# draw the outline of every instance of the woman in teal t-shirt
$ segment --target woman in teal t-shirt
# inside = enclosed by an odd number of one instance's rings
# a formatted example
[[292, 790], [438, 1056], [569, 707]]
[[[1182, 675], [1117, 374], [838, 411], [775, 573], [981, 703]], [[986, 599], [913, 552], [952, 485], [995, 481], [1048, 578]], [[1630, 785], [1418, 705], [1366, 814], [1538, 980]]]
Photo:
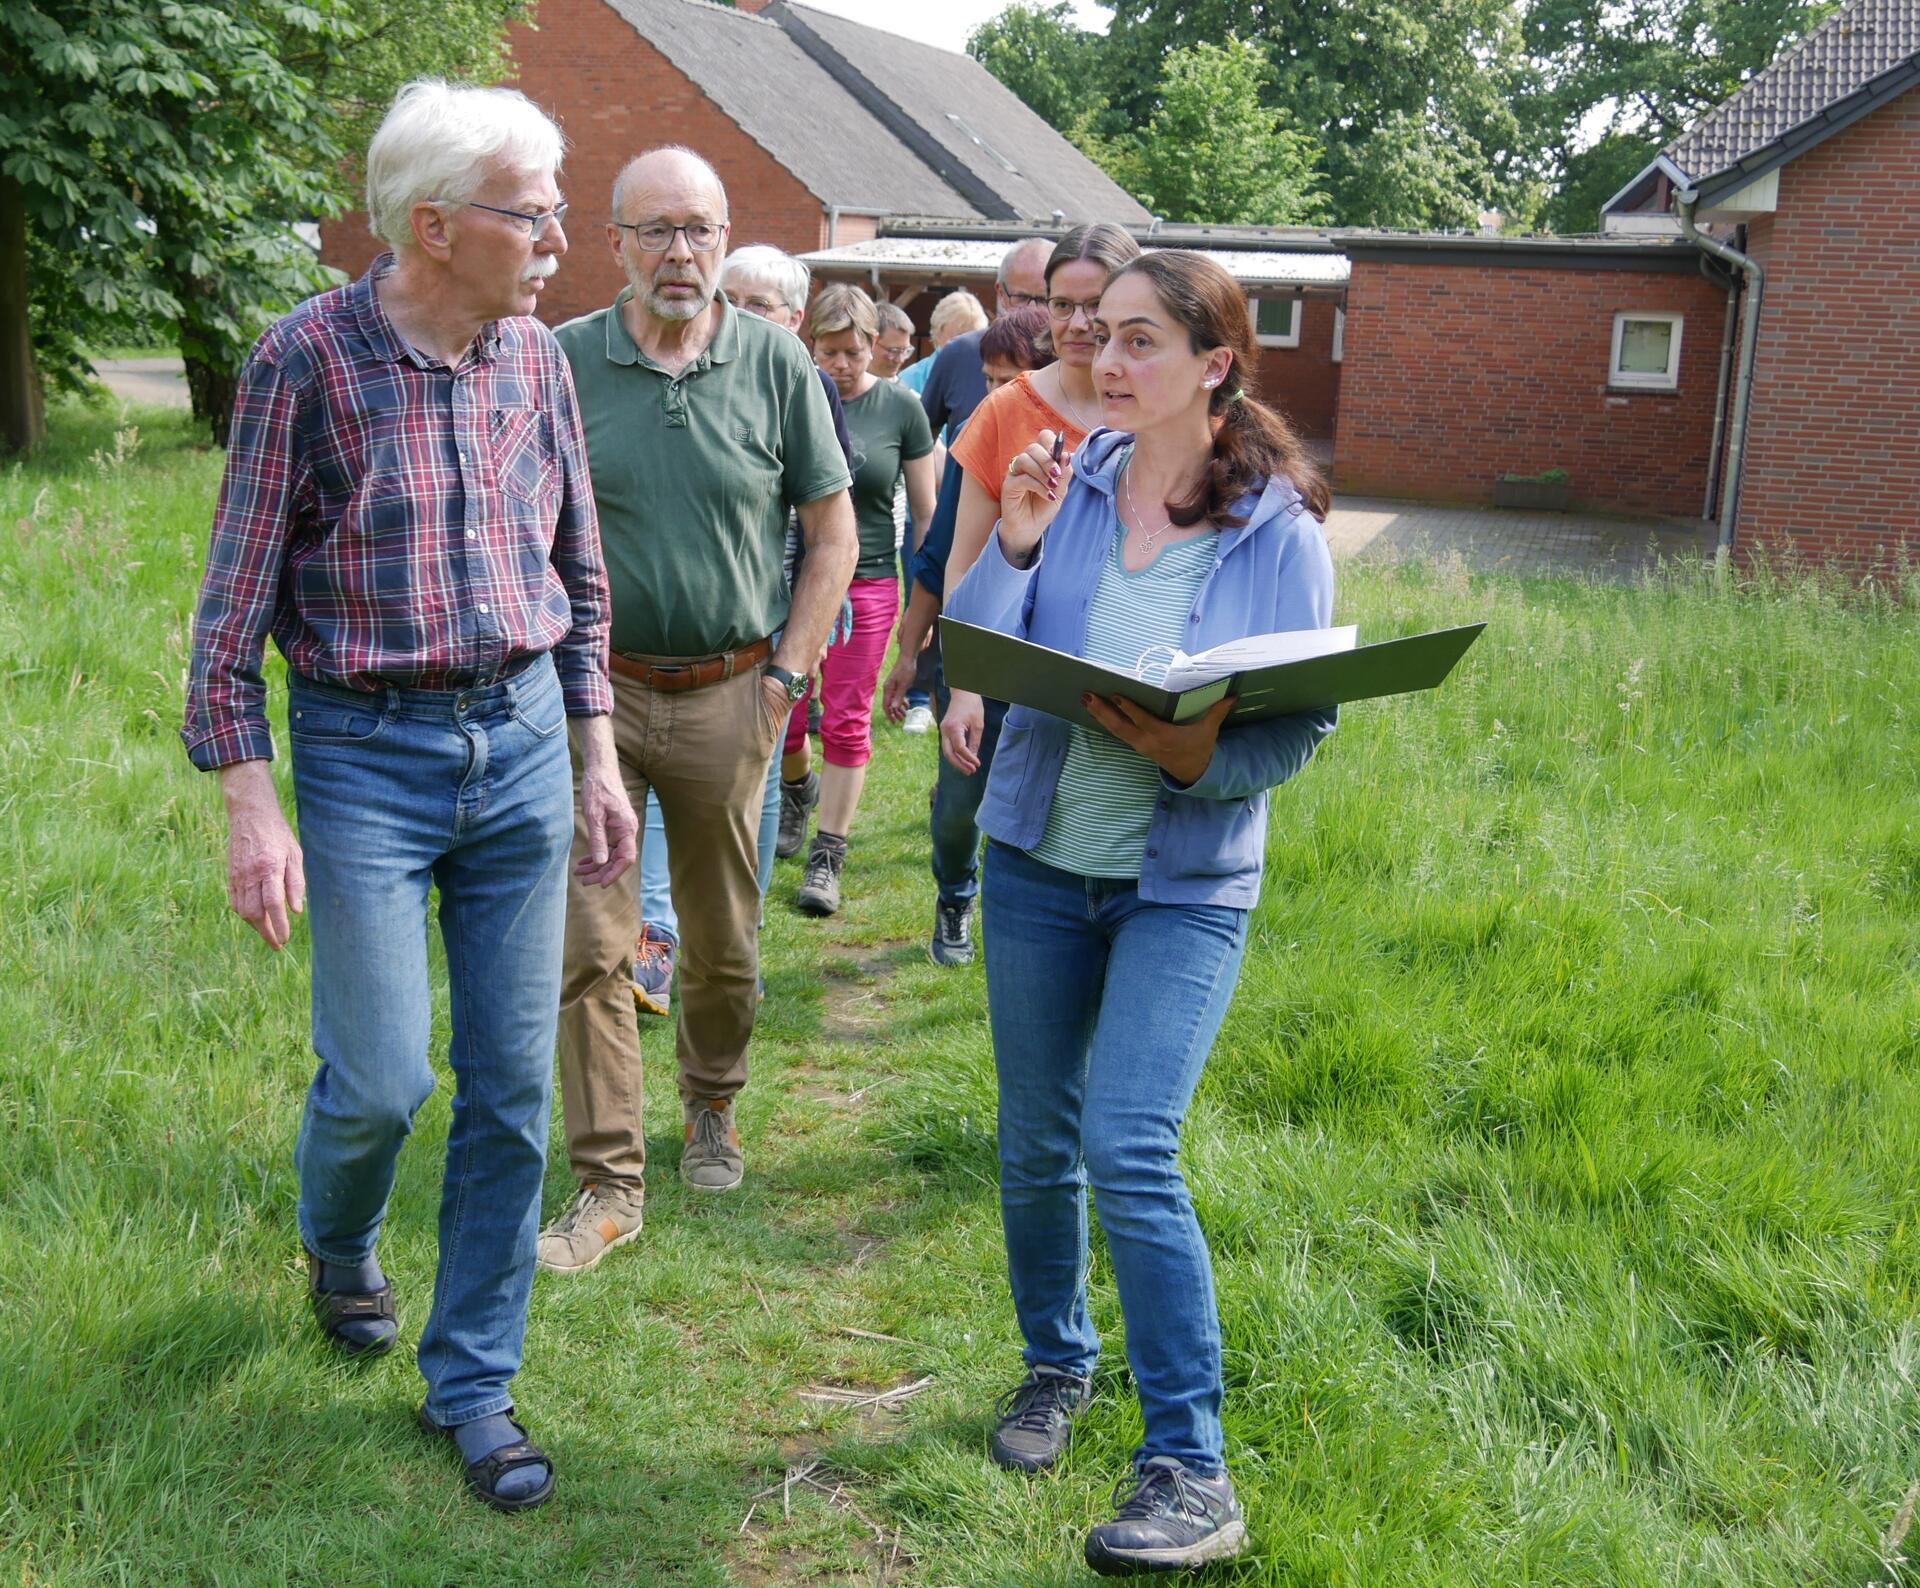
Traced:
[[[809, 309], [803, 331], [819, 367], [833, 380], [841, 398], [852, 443], [853, 497], [860, 544], [859, 561], [848, 593], [853, 612], [853, 634], [828, 651], [820, 672], [822, 755], [818, 829], [808, 849], [797, 906], [810, 915], [825, 916], [838, 910], [847, 843], [871, 754], [871, 712], [877, 681], [899, 605], [894, 501], [903, 478], [913, 522], [929, 522], [936, 495], [932, 434], [923, 408], [912, 391], [874, 376], [869, 367], [879, 324], [874, 302], [858, 287], [837, 284], [822, 291]], [[791, 756], [805, 746], [805, 700], [790, 719], [785, 750]]]

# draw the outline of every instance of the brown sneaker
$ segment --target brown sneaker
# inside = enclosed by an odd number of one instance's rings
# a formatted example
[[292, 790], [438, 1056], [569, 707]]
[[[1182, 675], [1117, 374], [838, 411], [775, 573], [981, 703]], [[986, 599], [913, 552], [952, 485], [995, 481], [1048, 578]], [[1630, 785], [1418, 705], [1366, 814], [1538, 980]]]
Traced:
[[727, 1192], [740, 1186], [744, 1173], [744, 1165], [731, 1100], [719, 1099], [684, 1106], [684, 1146], [680, 1169], [681, 1177], [691, 1188], [711, 1192]]
[[637, 1238], [642, 1228], [642, 1192], [590, 1184], [584, 1187], [573, 1204], [538, 1237], [536, 1261], [538, 1270], [563, 1275], [579, 1275], [592, 1269], [608, 1252]]

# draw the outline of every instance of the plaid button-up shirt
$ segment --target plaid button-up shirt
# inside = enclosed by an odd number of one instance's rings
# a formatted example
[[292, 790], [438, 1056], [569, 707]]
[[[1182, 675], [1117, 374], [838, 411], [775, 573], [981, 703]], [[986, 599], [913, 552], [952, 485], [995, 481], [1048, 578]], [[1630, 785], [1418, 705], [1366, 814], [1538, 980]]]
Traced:
[[491, 322], [452, 369], [409, 348], [385, 315], [373, 287], [393, 259], [384, 254], [361, 279], [305, 302], [263, 334], [242, 372], [196, 619], [183, 740], [202, 770], [273, 755], [260, 660], [267, 632], [299, 673], [353, 689], [458, 687], [491, 679], [519, 660], [552, 650], [570, 715], [611, 712], [607, 667], [609, 600], [581, 426], [568, 364], [545, 326], [525, 317]]

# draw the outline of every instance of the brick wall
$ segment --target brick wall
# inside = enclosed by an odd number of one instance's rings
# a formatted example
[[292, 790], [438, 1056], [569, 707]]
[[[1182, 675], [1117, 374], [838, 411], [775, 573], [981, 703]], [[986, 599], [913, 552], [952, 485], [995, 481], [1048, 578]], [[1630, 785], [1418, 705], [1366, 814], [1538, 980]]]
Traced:
[[1326, 440], [1334, 436], [1342, 367], [1331, 358], [1337, 305], [1322, 300], [1303, 300], [1300, 309], [1300, 344], [1294, 348], [1260, 348], [1256, 382], [1261, 398], [1284, 413], [1305, 437]]
[[1758, 345], [1750, 433], [1736, 533], [1737, 552], [1834, 564], [1865, 573], [1903, 556], [1920, 559], [1920, 210], [1920, 92], [1910, 92], [1781, 169], [1778, 211], [1750, 226], [1748, 247], [1768, 274]]
[[[608, 303], [625, 282], [604, 232], [613, 179], [628, 157], [658, 143], [682, 142], [708, 158], [720, 172], [731, 202], [732, 245], [763, 241], [795, 253], [818, 249], [826, 240], [821, 202], [715, 106], [699, 88], [601, 0], [540, 0], [537, 28], [517, 27], [510, 36], [520, 88], [555, 117], [570, 140], [562, 184], [571, 205], [569, 251], [541, 302], [542, 317], [554, 324]], [[326, 262], [357, 274], [384, 246], [367, 233], [365, 215], [355, 214], [322, 225], [322, 257]], [[874, 223], [863, 218], [842, 217], [842, 241]]]
[[[1477, 503], [1489, 502], [1498, 475], [1564, 468], [1576, 504], [1601, 509], [1697, 516], [1703, 503], [1725, 304], [1725, 293], [1695, 273], [1384, 262], [1355, 255], [1349, 287], [1334, 455], [1335, 487], [1342, 492]], [[1677, 311], [1684, 315], [1678, 391], [1667, 393], [1610, 391], [1607, 384], [1614, 314], [1630, 310]]]

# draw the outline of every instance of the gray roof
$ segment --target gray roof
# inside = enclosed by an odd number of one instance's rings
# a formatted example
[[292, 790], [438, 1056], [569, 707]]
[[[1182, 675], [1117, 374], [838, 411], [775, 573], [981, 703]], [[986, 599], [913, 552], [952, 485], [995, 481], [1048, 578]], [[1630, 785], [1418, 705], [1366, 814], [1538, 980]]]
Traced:
[[948, 214], [973, 219], [980, 213], [894, 137], [775, 22], [703, 0], [607, 0], [610, 5], [690, 79], [735, 123], [824, 203], [874, 211]]
[[1853, 0], [1687, 131], [1664, 152], [1698, 182], [1726, 170], [1785, 140], [1787, 135], [1902, 68], [1920, 68], [1920, 0]]
[[1152, 216], [1095, 164], [974, 59], [790, 2], [769, 14], [789, 11], [889, 100], [1018, 217], [1045, 221], [1056, 208], [1071, 222], [1099, 220], [1145, 224]]

